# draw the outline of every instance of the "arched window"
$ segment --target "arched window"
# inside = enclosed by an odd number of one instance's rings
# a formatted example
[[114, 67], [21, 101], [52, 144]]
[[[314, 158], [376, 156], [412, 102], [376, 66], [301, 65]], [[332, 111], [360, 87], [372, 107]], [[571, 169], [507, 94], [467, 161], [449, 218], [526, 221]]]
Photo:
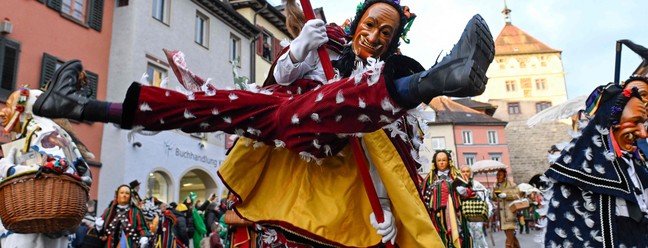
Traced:
[[169, 177], [165, 172], [159, 171], [155, 171], [150, 173], [147, 182], [147, 196], [155, 197], [161, 201], [166, 202], [171, 202], [172, 198], [171, 192], [171, 185]]

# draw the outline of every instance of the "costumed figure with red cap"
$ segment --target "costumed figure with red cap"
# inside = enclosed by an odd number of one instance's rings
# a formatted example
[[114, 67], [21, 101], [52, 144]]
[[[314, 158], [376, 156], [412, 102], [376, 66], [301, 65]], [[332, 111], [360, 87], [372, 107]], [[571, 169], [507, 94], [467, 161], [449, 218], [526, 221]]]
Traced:
[[[185, 94], [162, 88], [132, 84], [123, 103], [105, 102], [80, 98], [64, 79], [51, 84], [47, 93], [37, 101], [38, 114], [89, 121], [113, 122], [126, 129], [158, 131], [178, 128], [186, 132], [201, 132], [220, 131], [245, 137], [230, 153], [219, 174], [225, 183], [240, 199], [235, 212], [251, 221], [283, 227], [312, 242], [337, 246], [372, 246], [384, 242], [394, 242], [403, 247], [427, 246], [441, 242], [437, 234], [430, 231], [433, 227], [417, 188], [415, 141], [408, 136], [414, 133], [410, 119], [402, 120], [407, 111], [440, 95], [457, 96], [473, 96], [483, 92], [487, 80], [485, 73], [494, 56], [493, 40], [485, 22], [478, 14], [470, 20], [459, 41], [447, 56], [427, 70], [411, 58], [396, 53], [401, 35], [408, 21], [398, 1], [384, 0], [367, 0], [358, 10], [350, 29], [353, 41], [345, 47], [341, 57], [335, 63], [340, 75], [336, 80], [314, 83], [310, 89], [297, 86], [295, 91], [245, 90], [219, 90], [187, 70], [182, 59], [171, 54], [172, 63], [181, 83], [190, 91]], [[355, 157], [362, 154], [352, 155], [349, 138], [361, 135], [363, 159], [373, 165], [390, 199], [381, 203], [387, 218], [385, 222], [370, 221], [373, 211], [358, 172]], [[305, 41], [298, 36], [286, 55], [293, 63], [305, 61], [308, 54], [324, 43], [311, 42], [316, 36], [304, 33]], [[57, 73], [72, 79], [83, 69], [79, 61], [70, 61], [62, 66]], [[321, 24], [307, 22], [305, 30], [321, 29]], [[293, 182], [290, 188], [276, 182]], [[271, 208], [263, 207], [269, 203], [280, 203]], [[324, 37], [326, 32], [312, 31]]]
[[444, 247], [472, 247], [472, 241], [467, 220], [461, 216], [461, 197], [468, 197], [474, 194], [469, 187], [461, 186], [452, 187], [461, 175], [459, 171], [453, 164], [450, 152], [445, 150], [439, 150], [434, 154], [432, 162], [432, 169], [421, 184], [421, 189], [424, 202], [432, 218], [436, 232], [440, 235]]
[[[0, 112], [0, 118], [2, 119], [3, 133], [9, 134], [13, 141], [3, 145], [4, 158], [0, 159], [0, 184], [9, 183], [13, 180], [36, 175], [34, 180], [51, 175], [63, 176], [77, 182], [79, 187], [89, 187], [92, 182], [90, 171], [85, 159], [95, 158], [73, 134], [71, 125], [67, 119], [50, 119], [33, 115], [32, 106], [42, 91], [22, 88], [9, 95], [5, 106]], [[42, 234], [21, 230], [20, 233], [15, 233], [11, 226], [5, 226], [0, 223], [0, 244], [4, 247], [66, 247], [72, 238], [76, 226], [54, 233]], [[47, 201], [47, 197], [58, 197], [54, 195], [38, 194], [42, 198], [42, 202], [55, 204], [56, 200]], [[79, 201], [80, 208], [85, 209], [86, 202]], [[46, 190], [41, 187], [31, 187], [34, 191]], [[61, 198], [59, 200], [74, 204], [73, 202]], [[74, 197], [69, 194], [61, 197]], [[43, 206], [53, 208], [62, 206]], [[86, 188], [85, 200], [88, 200]], [[39, 213], [34, 213], [36, 219]], [[30, 206], [19, 206], [24, 208]], [[78, 218], [80, 223], [82, 218]]]
[[104, 247], [110, 248], [123, 247], [146, 248], [149, 240], [148, 236], [149, 232], [145, 217], [140, 209], [132, 203], [131, 188], [127, 185], [123, 184], [118, 187], [115, 192], [115, 197], [104, 211], [100, 218], [95, 221], [95, 227], [99, 232], [100, 238], [104, 243]]

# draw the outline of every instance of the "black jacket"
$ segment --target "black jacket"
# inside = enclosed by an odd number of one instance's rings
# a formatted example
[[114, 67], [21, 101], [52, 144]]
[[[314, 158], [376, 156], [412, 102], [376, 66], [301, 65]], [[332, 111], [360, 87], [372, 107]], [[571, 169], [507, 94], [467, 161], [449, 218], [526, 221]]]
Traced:
[[184, 212], [180, 212], [175, 209], [171, 209], [171, 212], [175, 215], [176, 219], [176, 224], [174, 229], [175, 235], [180, 242], [187, 246], [189, 245], [189, 239], [187, 223], [186, 219], [185, 214]]

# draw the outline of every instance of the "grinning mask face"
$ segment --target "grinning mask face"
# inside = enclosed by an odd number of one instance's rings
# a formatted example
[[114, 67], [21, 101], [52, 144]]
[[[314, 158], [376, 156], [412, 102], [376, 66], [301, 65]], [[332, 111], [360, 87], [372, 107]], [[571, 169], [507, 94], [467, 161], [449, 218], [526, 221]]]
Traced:
[[398, 28], [400, 15], [392, 6], [386, 3], [376, 3], [369, 7], [363, 15], [358, 23], [353, 39], [352, 46], [354, 53], [359, 57], [364, 60], [370, 57], [378, 58], [382, 56], [388, 48], [395, 34], [394, 34]]
[[642, 138], [644, 139], [648, 136], [646, 128], [647, 115], [646, 112], [646, 107], [643, 101], [635, 97], [631, 97], [628, 101], [624, 108], [619, 121], [619, 124], [613, 128], [613, 135], [621, 150], [633, 152], [636, 148], [635, 143], [637, 139]]

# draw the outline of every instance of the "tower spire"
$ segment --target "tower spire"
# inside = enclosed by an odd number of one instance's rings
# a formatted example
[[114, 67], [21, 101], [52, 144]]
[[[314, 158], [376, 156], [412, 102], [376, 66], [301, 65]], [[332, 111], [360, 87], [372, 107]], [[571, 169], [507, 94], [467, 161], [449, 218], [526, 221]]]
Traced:
[[503, 13], [505, 19], [506, 25], [511, 25], [511, 17], [510, 13], [513, 11], [507, 7], [506, 0], [504, 0], [504, 8], [501, 13]]

